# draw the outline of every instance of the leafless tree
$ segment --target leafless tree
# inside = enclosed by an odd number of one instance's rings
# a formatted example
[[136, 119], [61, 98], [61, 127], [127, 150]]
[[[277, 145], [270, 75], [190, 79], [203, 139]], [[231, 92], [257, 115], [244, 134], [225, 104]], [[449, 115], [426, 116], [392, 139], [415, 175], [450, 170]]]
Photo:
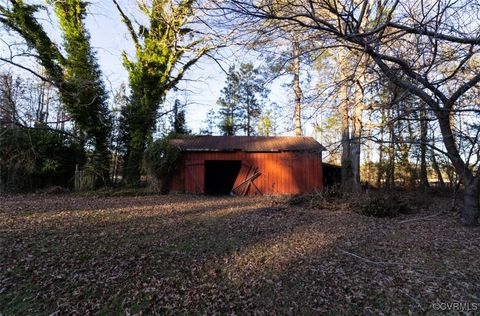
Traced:
[[437, 120], [445, 148], [445, 153], [463, 182], [465, 194], [462, 215], [463, 223], [470, 226], [478, 225], [479, 213], [480, 167], [472, 168], [467, 162], [468, 154], [459, 147], [455, 131], [456, 122], [454, 114], [458, 111], [478, 111], [478, 102], [467, 108], [460, 109], [460, 100], [472, 94], [480, 81], [480, 69], [478, 65], [480, 42], [480, 9], [476, 1], [437, 0], [428, 2], [389, 0], [378, 1], [360, 0], [355, 1], [337, 0], [313, 0], [279, 1], [275, 0], [253, 1], [228, 0], [217, 3], [217, 8], [231, 21], [239, 20], [243, 23], [259, 23], [266, 20], [275, 20], [284, 27], [301, 26], [309, 34], [318, 38], [319, 49], [324, 45], [343, 45], [349, 49], [362, 52], [370, 56], [378, 68], [391, 82], [422, 100]]

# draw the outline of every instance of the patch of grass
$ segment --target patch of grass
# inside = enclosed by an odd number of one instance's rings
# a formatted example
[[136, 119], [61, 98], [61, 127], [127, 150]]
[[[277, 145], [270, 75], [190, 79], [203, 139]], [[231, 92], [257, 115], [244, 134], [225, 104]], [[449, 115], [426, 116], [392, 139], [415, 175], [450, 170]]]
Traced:
[[35, 314], [42, 315], [49, 314], [43, 310], [45, 305], [50, 305], [53, 301], [45, 299], [38, 299], [37, 296], [41, 293], [42, 289], [39, 285], [34, 283], [29, 280], [27, 280], [14, 287], [4, 290], [4, 293], [0, 293], [0, 313], [7, 315], [30, 315]]

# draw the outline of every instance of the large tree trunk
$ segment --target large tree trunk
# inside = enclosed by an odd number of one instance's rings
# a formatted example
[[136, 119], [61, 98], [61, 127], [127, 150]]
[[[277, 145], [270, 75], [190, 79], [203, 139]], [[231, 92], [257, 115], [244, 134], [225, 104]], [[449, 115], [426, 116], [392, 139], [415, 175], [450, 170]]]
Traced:
[[387, 118], [389, 134], [388, 158], [388, 164], [386, 168], [386, 187], [392, 190], [395, 186], [395, 139], [394, 135], [395, 133], [393, 119], [393, 109], [389, 109], [387, 112]]
[[302, 95], [303, 93], [300, 84], [300, 47], [298, 40], [295, 38], [293, 41], [293, 87], [295, 98], [295, 136], [302, 136], [301, 113], [301, 109]]
[[95, 171], [94, 178], [95, 178], [94, 183], [95, 189], [98, 188], [110, 185], [110, 162], [111, 158], [109, 149], [108, 144], [108, 136], [102, 135], [98, 135], [95, 139], [95, 150], [93, 154], [92, 161], [93, 166]]
[[442, 133], [444, 145], [449, 155], [450, 160], [455, 168], [457, 174], [461, 177], [464, 184], [464, 206], [461, 213], [464, 225], [469, 226], [476, 226], [479, 224], [478, 220], [480, 213], [479, 197], [480, 189], [479, 190], [480, 182], [480, 172], [475, 176], [462, 159], [459, 153], [451, 127], [451, 118], [449, 113], [441, 112], [442, 113], [437, 113], [440, 129]]
[[[126, 126], [127, 140], [127, 152], [125, 157], [123, 173], [123, 178], [126, 182], [128, 184], [132, 186], [136, 186], [140, 184], [141, 176], [141, 166], [143, 158], [143, 155], [149, 141], [151, 141], [153, 129], [155, 125], [155, 116], [150, 113], [145, 114], [141, 112], [142, 107], [136, 107], [126, 118], [129, 124]], [[143, 108], [147, 108], [144, 105]]]
[[381, 117], [382, 119], [380, 129], [380, 141], [378, 149], [379, 154], [379, 158], [377, 166], [377, 174], [376, 185], [379, 189], [382, 185], [382, 180], [384, 173], [384, 165], [383, 161], [384, 157], [383, 155], [384, 151], [384, 145], [385, 123], [386, 120], [385, 115], [385, 111], [382, 107], [381, 112]]
[[342, 174], [342, 190], [346, 193], [352, 192], [353, 185], [352, 180], [352, 171], [351, 148], [350, 125], [348, 91], [348, 87], [346, 82], [342, 79], [342, 86], [339, 94], [341, 103], [339, 108], [341, 119], [341, 126], [342, 136], [341, 140], [342, 150], [341, 158]]
[[462, 215], [463, 223], [468, 226], [478, 226], [480, 204], [479, 203], [480, 185], [479, 187], [480, 179], [477, 177], [469, 183], [465, 183], [464, 188], [464, 207], [462, 211]]
[[352, 175], [352, 192], [361, 192], [360, 161], [361, 147], [362, 125], [363, 99], [363, 95], [360, 88], [360, 84], [358, 82], [355, 90], [354, 111], [352, 119], [353, 122], [352, 127], [352, 136], [350, 153], [351, 157]]

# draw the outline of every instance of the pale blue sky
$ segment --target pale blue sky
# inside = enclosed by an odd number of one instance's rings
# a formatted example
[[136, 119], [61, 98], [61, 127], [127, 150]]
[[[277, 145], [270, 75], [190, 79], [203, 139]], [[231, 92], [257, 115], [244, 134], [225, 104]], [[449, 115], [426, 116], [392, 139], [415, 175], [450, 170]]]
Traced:
[[[85, 24], [90, 32], [92, 45], [96, 51], [100, 65], [104, 74], [107, 87], [114, 90], [123, 82], [128, 83], [128, 76], [122, 64], [122, 52], [125, 51], [133, 56], [133, 46], [126, 29], [116, 9], [110, 0], [92, 0], [88, 8], [89, 14]], [[187, 102], [187, 124], [195, 133], [201, 128], [207, 112], [211, 108], [217, 110], [216, 101], [220, 95], [226, 77], [223, 71], [216, 62], [207, 57], [203, 59], [191, 68], [183, 81], [178, 85], [179, 91], [169, 93], [165, 107], [169, 107], [173, 99], [177, 98]], [[293, 107], [287, 106], [291, 102], [290, 91], [282, 86], [282, 80], [277, 80], [271, 87], [271, 93], [269, 97], [269, 102], [275, 102], [287, 109], [282, 111], [280, 120], [292, 124], [293, 120]], [[228, 69], [229, 64], [237, 64], [251, 61], [258, 64], [258, 59], [253, 53], [249, 53], [239, 48], [228, 48], [220, 52], [221, 57], [219, 61], [224, 69]], [[57, 31], [56, 21], [53, 17], [49, 18], [45, 13], [40, 13], [39, 18], [43, 19], [46, 29], [57, 42], [62, 42]], [[129, 0], [119, 0], [120, 3], [128, 14], [138, 16], [135, 1]], [[5, 47], [1, 46], [0, 52], [5, 53]], [[0, 0], [0, 3], [5, 4], [5, 0]], [[286, 135], [293, 133], [287, 130]], [[25, 61], [32, 65], [33, 61]], [[42, 0], [37, 3], [44, 3]]]
[[[92, 44], [98, 52], [99, 62], [107, 79], [116, 88], [122, 81], [127, 82], [127, 74], [122, 65], [121, 54], [124, 50], [132, 54], [132, 43], [122, 22], [116, 10], [111, 1], [92, 1], [89, 9], [90, 13], [87, 22], [92, 38]], [[175, 97], [187, 102], [187, 123], [195, 132], [200, 129], [209, 109], [218, 109], [216, 103], [224, 84], [226, 75], [216, 62], [206, 56], [190, 69], [185, 78], [178, 86], [179, 91], [169, 93], [169, 97], [165, 105], [167, 108]], [[238, 64], [242, 62], [258, 62], [256, 56], [236, 47], [223, 50], [219, 52], [221, 56], [218, 61], [222, 64], [223, 69], [228, 69], [229, 64]], [[290, 101], [289, 91], [282, 86], [282, 81], [278, 80], [272, 84], [268, 103], [275, 102], [282, 106], [287, 106]], [[127, 0], [119, 0], [125, 10], [132, 14], [136, 12], [135, 1]], [[282, 120], [293, 122], [293, 110], [282, 112]]]

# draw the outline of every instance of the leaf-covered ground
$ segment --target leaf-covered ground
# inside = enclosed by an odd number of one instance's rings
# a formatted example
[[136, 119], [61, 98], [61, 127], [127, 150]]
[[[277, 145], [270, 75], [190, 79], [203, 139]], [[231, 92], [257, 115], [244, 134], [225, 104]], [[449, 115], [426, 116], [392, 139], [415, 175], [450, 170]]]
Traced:
[[341, 209], [316, 209], [272, 203], [272, 198], [217, 198], [189, 196], [102, 197], [28, 195], [24, 196], [0, 197], [0, 315], [19, 315], [158, 314], [313, 314], [437, 314], [432, 304], [453, 302], [480, 303], [480, 230], [464, 228], [449, 214], [428, 216], [436, 213], [435, 207], [422, 212], [390, 219], [371, 218]]

